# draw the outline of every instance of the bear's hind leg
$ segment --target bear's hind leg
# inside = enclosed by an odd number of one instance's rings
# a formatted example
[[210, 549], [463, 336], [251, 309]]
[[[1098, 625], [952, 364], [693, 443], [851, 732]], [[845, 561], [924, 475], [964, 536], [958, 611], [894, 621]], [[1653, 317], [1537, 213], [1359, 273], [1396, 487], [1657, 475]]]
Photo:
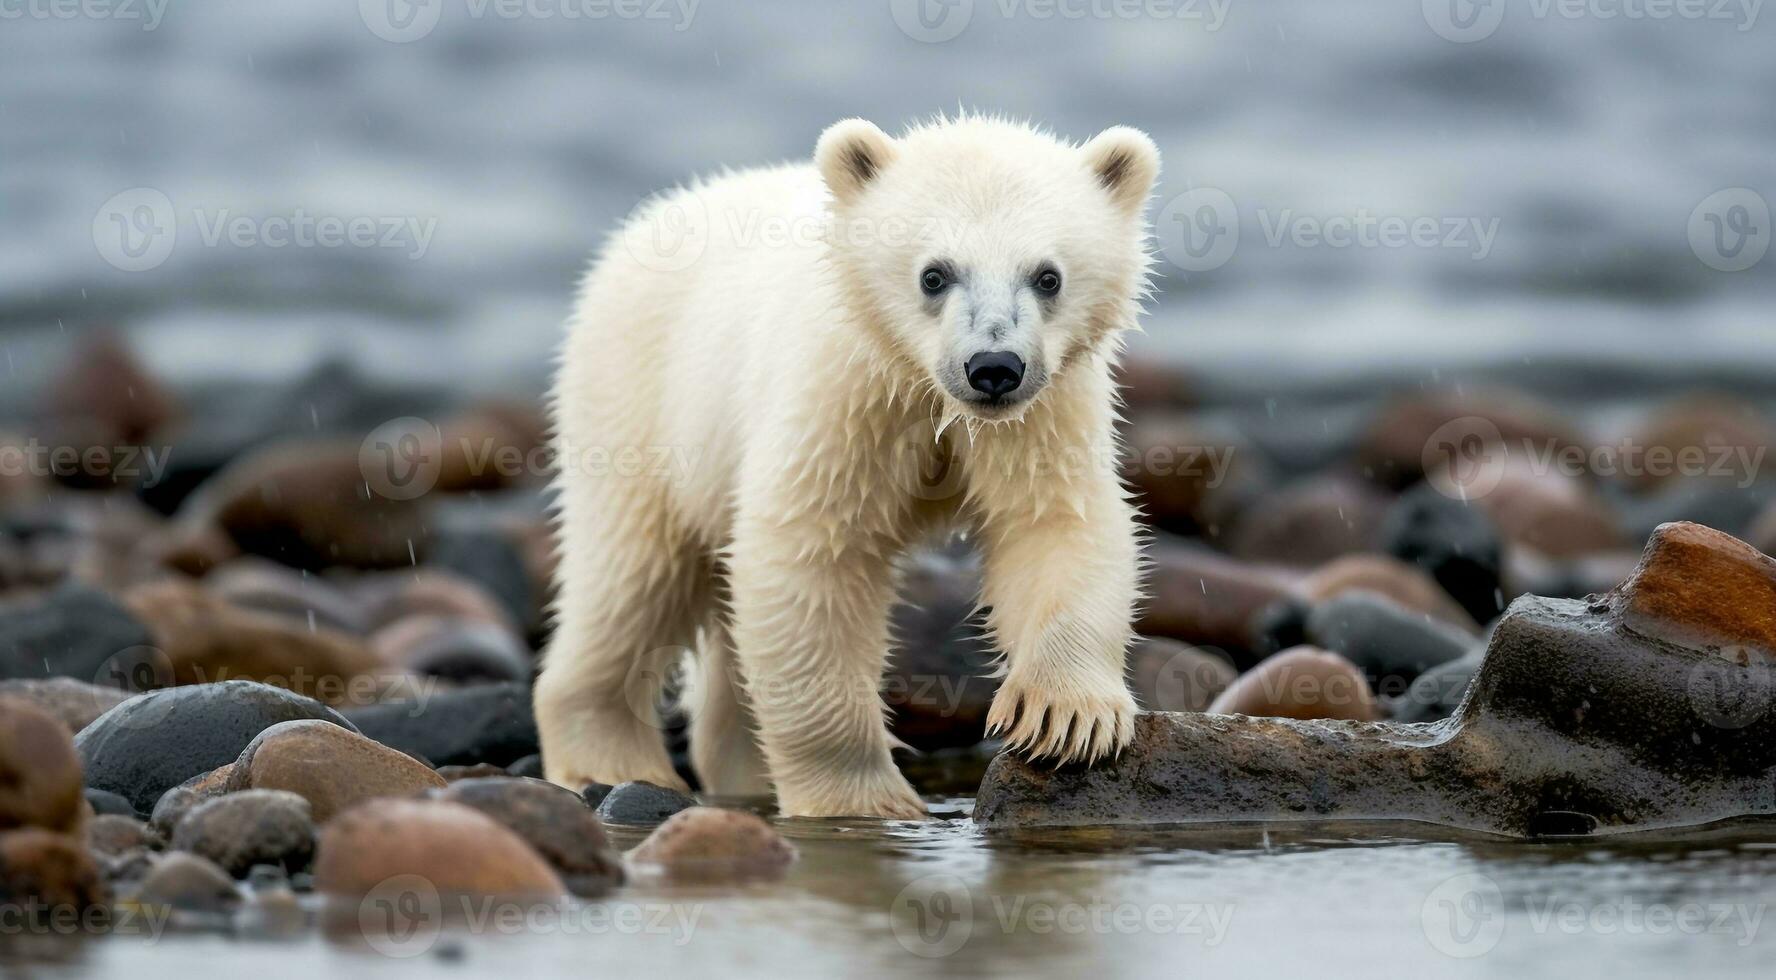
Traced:
[[758, 740], [757, 725], [746, 699], [744, 685], [735, 656], [732, 637], [721, 612], [715, 614], [700, 637], [690, 710], [690, 753], [693, 766], [706, 792], [724, 796], [768, 796], [773, 789]]
[[635, 779], [682, 791], [688, 788], [674, 768], [664, 742], [657, 704], [665, 679], [693, 642], [695, 624], [703, 619], [704, 567], [681, 550], [662, 551], [657, 541], [628, 541], [641, 554], [618, 555], [622, 541], [576, 542], [571, 520], [565, 528], [560, 578], [559, 619], [535, 687], [535, 708], [546, 778], [575, 791], [589, 783], [615, 784]]

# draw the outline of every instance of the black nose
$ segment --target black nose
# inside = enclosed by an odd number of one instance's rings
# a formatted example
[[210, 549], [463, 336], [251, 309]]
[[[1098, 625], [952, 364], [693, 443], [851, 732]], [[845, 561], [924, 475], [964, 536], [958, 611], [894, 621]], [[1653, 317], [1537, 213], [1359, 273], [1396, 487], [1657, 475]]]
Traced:
[[1021, 383], [1024, 371], [1024, 363], [1016, 354], [1004, 351], [975, 353], [965, 364], [965, 369], [970, 386], [976, 390], [996, 398], [1014, 391]]

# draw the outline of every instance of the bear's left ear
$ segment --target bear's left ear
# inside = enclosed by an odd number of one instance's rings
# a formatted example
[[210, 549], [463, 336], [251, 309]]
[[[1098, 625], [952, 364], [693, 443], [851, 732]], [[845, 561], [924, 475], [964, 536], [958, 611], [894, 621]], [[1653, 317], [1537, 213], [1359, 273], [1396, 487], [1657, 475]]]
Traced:
[[1144, 133], [1128, 126], [1116, 126], [1105, 130], [1086, 144], [1081, 150], [1087, 165], [1115, 202], [1128, 214], [1137, 214], [1151, 193], [1158, 176], [1160, 164], [1159, 153], [1153, 141]]
[[866, 120], [854, 118], [840, 121], [827, 128], [818, 140], [814, 153], [814, 162], [834, 199], [841, 204], [851, 203], [897, 154], [895, 141], [875, 125]]

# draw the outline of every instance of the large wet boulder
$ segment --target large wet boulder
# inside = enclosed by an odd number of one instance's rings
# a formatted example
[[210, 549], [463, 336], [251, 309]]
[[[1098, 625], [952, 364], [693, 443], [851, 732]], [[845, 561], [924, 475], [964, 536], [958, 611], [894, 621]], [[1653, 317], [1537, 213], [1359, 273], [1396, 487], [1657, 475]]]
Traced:
[[1657, 530], [1632, 576], [1614, 592], [1584, 600], [1520, 598], [1499, 622], [1466, 698], [1454, 717], [1431, 724], [1271, 719], [1189, 714], [1149, 714], [1138, 718], [1135, 742], [1114, 762], [1089, 770], [1037, 768], [1009, 754], [997, 757], [982, 783], [974, 818], [987, 827], [1319, 819], [1419, 821], [1513, 837], [1614, 833], [1697, 825], [1735, 817], [1776, 815], [1768, 784], [1776, 758], [1776, 562], [1737, 540], [1697, 524], [1671, 524]]
[[153, 691], [119, 704], [84, 729], [74, 740], [86, 773], [86, 785], [123, 795], [140, 812], [152, 812], [164, 792], [192, 778], [233, 762], [260, 732], [283, 721], [317, 718], [356, 731], [348, 720], [319, 702], [276, 687], [251, 681], [226, 682]]

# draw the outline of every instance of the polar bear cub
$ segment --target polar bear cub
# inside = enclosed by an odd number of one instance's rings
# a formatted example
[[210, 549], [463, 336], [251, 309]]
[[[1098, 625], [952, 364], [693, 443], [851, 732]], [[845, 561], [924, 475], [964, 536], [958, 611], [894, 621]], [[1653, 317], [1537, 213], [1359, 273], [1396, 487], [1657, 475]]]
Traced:
[[812, 162], [734, 173], [670, 193], [640, 210], [604, 249], [582, 285], [552, 398], [560, 465], [557, 624], [534, 695], [547, 778], [566, 786], [639, 780], [680, 788], [654, 709], [664, 676], [694, 650], [691, 760], [707, 791], [720, 794], [776, 793], [785, 815], [923, 817], [922, 803], [893, 763], [880, 692], [898, 555], [921, 538], [960, 524], [983, 548], [987, 620], [1007, 658], [988, 728], [1033, 758], [1093, 762], [1121, 749], [1132, 736], [1135, 705], [1124, 683], [1124, 653], [1138, 587], [1136, 522], [1115, 468], [1113, 359], [1138, 314], [1149, 265], [1144, 207], [1159, 170], [1158, 150], [1142, 132], [1117, 126], [1078, 146], [1005, 120], [963, 116], [917, 127], [896, 139], [864, 120], [840, 121], [820, 135]]

